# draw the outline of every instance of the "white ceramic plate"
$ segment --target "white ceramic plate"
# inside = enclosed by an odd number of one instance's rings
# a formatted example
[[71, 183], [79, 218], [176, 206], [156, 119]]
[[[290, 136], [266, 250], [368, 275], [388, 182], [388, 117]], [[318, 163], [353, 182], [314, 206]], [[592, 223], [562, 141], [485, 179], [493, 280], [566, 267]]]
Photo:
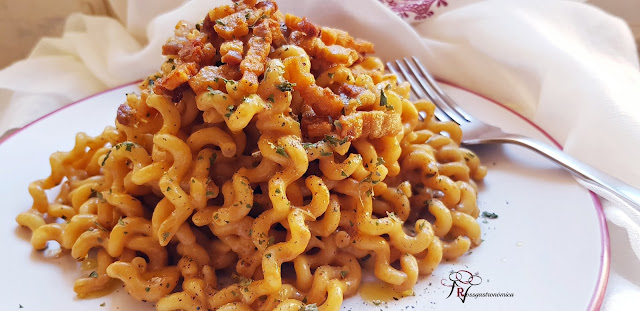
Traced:
[[[342, 310], [397, 310], [404, 309], [431, 310], [575, 310], [596, 309], [601, 305], [609, 269], [609, 249], [607, 228], [599, 202], [586, 190], [581, 187], [565, 172], [532, 152], [516, 146], [482, 146], [475, 149], [490, 172], [480, 186], [479, 205], [481, 210], [497, 213], [498, 219], [481, 219], [483, 243], [455, 262], [444, 263], [430, 276], [421, 279], [415, 289], [415, 295], [377, 305], [358, 296], [346, 300]], [[69, 255], [45, 260], [43, 252], [33, 251], [29, 242], [30, 230], [18, 226], [14, 219], [17, 214], [30, 208], [32, 202], [27, 190], [29, 182], [48, 176], [50, 170], [48, 158], [52, 152], [72, 149], [76, 132], [83, 131], [90, 135], [98, 135], [106, 125], [113, 125], [117, 106], [124, 101], [125, 93], [137, 91], [135, 84], [129, 84], [80, 101], [38, 120], [0, 143], [0, 174], [2, 178], [0, 220], [0, 243], [3, 253], [0, 274], [3, 280], [0, 284], [0, 310], [46, 310], [154, 310], [152, 304], [134, 301], [122, 287], [108, 296], [91, 299], [78, 299], [72, 289], [74, 280], [87, 273]], [[469, 112], [492, 123], [501, 125], [504, 129], [549, 141], [545, 134], [531, 124], [499, 105], [460, 89], [445, 85], [447, 92], [466, 107]], [[450, 271], [465, 270], [477, 274], [464, 302], [459, 299], [457, 287], [451, 295]], [[507, 293], [513, 297], [474, 297], [485, 293]], [[466, 276], [462, 271], [458, 276], [464, 281]]]

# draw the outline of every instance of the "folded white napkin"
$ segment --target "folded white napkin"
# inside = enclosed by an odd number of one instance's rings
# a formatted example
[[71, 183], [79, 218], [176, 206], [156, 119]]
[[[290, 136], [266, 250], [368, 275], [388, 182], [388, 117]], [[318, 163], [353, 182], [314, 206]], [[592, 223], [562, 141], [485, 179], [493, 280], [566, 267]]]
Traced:
[[[387, 0], [380, 1], [393, 8], [412, 23], [405, 23], [375, 0], [304, 0], [279, 0], [280, 7], [295, 14], [310, 16], [314, 22], [345, 29], [355, 36], [374, 40], [378, 54], [387, 60], [409, 55], [419, 55], [437, 77], [507, 105], [537, 123], [563, 145], [568, 153], [639, 188], [640, 184], [640, 166], [636, 160], [640, 151], [640, 73], [638, 69], [638, 57], [630, 31], [623, 21], [586, 4], [572, 1], [480, 1], [462, 0], [448, 4], [442, 0], [409, 1]], [[8, 129], [22, 126], [54, 109], [99, 91], [142, 78], [156, 70], [161, 62], [160, 48], [179, 19], [200, 20], [204, 10], [224, 2], [213, 0], [191, 0], [188, 6], [179, 6], [186, 1], [152, 0], [110, 0], [118, 19], [81, 15], [69, 16], [63, 37], [42, 39], [28, 58], [0, 71], [0, 87], [15, 91], [12, 100], [0, 99], [0, 134]], [[604, 201], [610, 233], [612, 254], [611, 272], [603, 310], [635, 310], [640, 303], [640, 214]], [[377, 36], [387, 38], [384, 42], [376, 41]]]

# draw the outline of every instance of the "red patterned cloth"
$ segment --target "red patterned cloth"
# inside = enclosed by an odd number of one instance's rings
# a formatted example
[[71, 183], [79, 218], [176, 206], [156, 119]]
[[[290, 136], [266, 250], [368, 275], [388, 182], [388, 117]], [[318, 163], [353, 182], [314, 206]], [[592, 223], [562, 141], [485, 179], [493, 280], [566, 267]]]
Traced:
[[423, 20], [433, 15], [435, 11], [442, 7], [446, 7], [448, 4], [446, 0], [378, 0], [383, 4], [391, 9], [403, 19], [410, 22], [414, 22]]

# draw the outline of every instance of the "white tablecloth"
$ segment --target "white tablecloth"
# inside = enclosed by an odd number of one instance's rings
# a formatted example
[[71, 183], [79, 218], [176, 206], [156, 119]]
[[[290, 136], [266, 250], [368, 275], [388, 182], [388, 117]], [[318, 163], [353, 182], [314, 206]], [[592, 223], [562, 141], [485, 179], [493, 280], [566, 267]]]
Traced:
[[[573, 1], [554, 1], [390, 0], [312, 1], [281, 0], [279, 5], [295, 12], [303, 12], [313, 7], [334, 8], [318, 14], [317, 22], [347, 29], [364, 39], [380, 31], [405, 33], [423, 43], [423, 48], [412, 52], [427, 56], [427, 67], [439, 78], [449, 81], [509, 106], [534, 121], [561, 143], [568, 153], [640, 189], [640, 166], [637, 159], [640, 154], [640, 76], [637, 51], [629, 28], [622, 20], [584, 3]], [[99, 91], [141, 78], [154, 71], [163, 60], [159, 52], [161, 45], [171, 33], [177, 18], [201, 19], [203, 14], [197, 7], [211, 7], [223, 1], [192, 0], [189, 7], [178, 8], [183, 1], [157, 0], [110, 0], [116, 18], [76, 15], [69, 16], [63, 37], [43, 39], [28, 58], [0, 71], [0, 87], [14, 91], [13, 97], [0, 99], [0, 133], [12, 128], [22, 126], [54, 109]], [[605, 201], [604, 206], [610, 233], [612, 258], [609, 282], [603, 310], [637, 310], [640, 305], [640, 214], [630, 209]], [[405, 39], [385, 45], [377, 45], [376, 49], [383, 58], [399, 49], [410, 51]], [[397, 16], [383, 9], [381, 3], [393, 9], [409, 23], [397, 23]]]

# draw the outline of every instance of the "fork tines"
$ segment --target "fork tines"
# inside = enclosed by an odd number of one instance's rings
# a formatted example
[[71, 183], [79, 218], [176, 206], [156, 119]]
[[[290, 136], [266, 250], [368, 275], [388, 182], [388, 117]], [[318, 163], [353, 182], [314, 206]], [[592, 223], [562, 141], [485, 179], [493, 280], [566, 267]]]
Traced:
[[387, 62], [387, 68], [393, 73], [397, 75], [400, 81], [409, 81], [413, 94], [419, 98], [426, 98], [432, 101], [436, 106], [435, 115], [441, 121], [451, 120], [459, 124], [470, 122], [473, 118], [462, 110], [438, 85], [436, 81], [417, 58], [414, 55], [411, 59], [405, 58], [397, 60], [394, 62]]

